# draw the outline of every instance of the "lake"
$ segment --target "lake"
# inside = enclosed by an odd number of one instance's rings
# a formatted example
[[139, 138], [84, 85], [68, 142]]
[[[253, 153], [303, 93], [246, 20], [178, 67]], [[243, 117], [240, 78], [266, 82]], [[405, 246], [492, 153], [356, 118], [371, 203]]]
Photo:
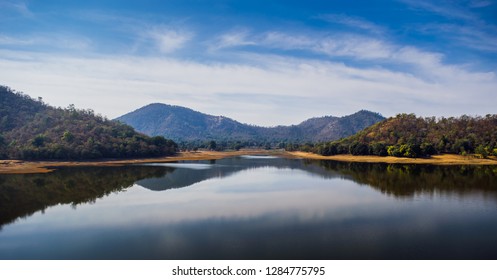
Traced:
[[49, 174], [0, 175], [0, 259], [306, 259], [497, 259], [497, 167], [483, 166], [448, 166], [371, 164], [291, 159], [262, 156], [243, 156], [219, 160], [132, 165], [121, 167], [75, 167], [61, 168]]

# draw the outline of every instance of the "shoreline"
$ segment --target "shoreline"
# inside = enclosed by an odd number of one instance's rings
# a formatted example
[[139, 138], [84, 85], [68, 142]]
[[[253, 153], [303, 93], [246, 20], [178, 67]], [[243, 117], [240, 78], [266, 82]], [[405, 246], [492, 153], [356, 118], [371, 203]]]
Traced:
[[325, 156], [304, 152], [287, 152], [291, 155], [298, 158], [322, 160], [329, 160], [347, 162], [377, 163], [404, 164], [420, 164], [443, 165], [497, 165], [497, 157], [490, 157], [486, 159], [475, 158], [470, 156], [466, 156], [450, 154], [435, 155], [428, 158], [409, 158], [386, 156], [386, 157], [369, 155], [363, 156], [358, 156], [346, 154], [341, 155]]
[[106, 159], [90, 161], [37, 161], [15, 160], [0, 160], [0, 174], [22, 174], [45, 173], [51, 172], [60, 167], [97, 166], [122, 166], [131, 164], [148, 163], [159, 163], [189, 160], [213, 160], [236, 156], [247, 155], [257, 155], [261, 154], [266, 155], [282, 155], [282, 151], [252, 150], [241, 150], [239, 151], [229, 151], [223, 152], [213, 151], [179, 152], [177, 155], [165, 157], [133, 159]]
[[0, 174], [20, 174], [49, 173], [60, 167], [95, 166], [122, 166], [131, 164], [146, 163], [158, 163], [188, 160], [213, 160], [244, 155], [272, 155], [290, 158], [341, 161], [346, 162], [380, 163], [403, 164], [421, 164], [444, 165], [497, 165], [497, 158], [482, 159], [466, 156], [448, 154], [440, 155], [436, 155], [429, 158], [403, 158], [393, 157], [340, 155], [326, 156], [304, 152], [289, 152], [278, 150], [257, 150], [247, 149], [238, 151], [222, 151], [224, 152], [212, 151], [181, 152], [174, 156], [167, 157], [136, 159], [112, 159], [89, 161], [34, 161], [12, 160], [0, 160]]

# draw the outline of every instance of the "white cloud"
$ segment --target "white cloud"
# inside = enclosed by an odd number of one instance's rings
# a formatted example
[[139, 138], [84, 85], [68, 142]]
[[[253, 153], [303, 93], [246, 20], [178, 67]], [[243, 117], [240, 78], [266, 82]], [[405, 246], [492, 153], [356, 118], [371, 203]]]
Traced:
[[[312, 116], [331, 115], [347, 115], [361, 109], [367, 109], [379, 112], [387, 116], [402, 112], [413, 112], [424, 116], [439, 115], [483, 114], [495, 112], [497, 105], [495, 94], [497, 79], [494, 73], [472, 73], [455, 66], [437, 65], [437, 60], [427, 60], [426, 64], [438, 66], [439, 74], [429, 81], [411, 74], [378, 68], [363, 69], [347, 66], [343, 64], [304, 59], [294, 59], [278, 56], [246, 54], [241, 60], [252, 61], [252, 66], [241, 63], [205, 63], [153, 57], [119, 56], [105, 56], [78, 58], [68, 56], [0, 51], [0, 83], [25, 92], [34, 97], [41, 96], [50, 104], [64, 107], [71, 103], [81, 108], [89, 108], [113, 118], [153, 102], [161, 102], [184, 106], [215, 115], [224, 115], [244, 122], [261, 125], [294, 124]], [[424, 55], [413, 50], [405, 49], [403, 55]]]
[[413, 64], [425, 69], [434, 68], [434, 66], [438, 71], [441, 66], [442, 68], [441, 62], [443, 55], [438, 53], [420, 51], [419, 49], [412, 47], [408, 46], [406, 47], [402, 47], [389, 54], [393, 60], [405, 63]]
[[279, 32], [268, 32], [258, 36], [254, 36], [250, 39], [258, 46], [271, 49], [286, 50], [298, 50], [325, 55], [332, 60], [339, 60], [345, 58], [355, 61], [366, 63], [371, 67], [373, 66], [386, 68], [402, 66], [403, 72], [412, 74], [432, 81], [434, 76], [440, 76], [453, 66], [443, 65], [444, 56], [440, 53], [425, 51], [412, 46], [397, 45], [384, 40], [369, 36], [352, 34], [351, 33], [311, 37], [299, 34], [290, 34]]
[[256, 43], [248, 39], [249, 37], [249, 32], [247, 29], [237, 28], [237, 29], [227, 32], [221, 35], [212, 43], [210, 43], [210, 50], [217, 50], [226, 48], [244, 46], [251, 45], [255, 45]]
[[343, 36], [338, 36], [334, 38], [327, 38], [321, 41], [318, 46], [314, 47], [314, 50], [333, 56], [344, 56], [356, 59], [364, 59], [369, 60], [386, 59], [391, 57], [393, 46], [381, 40], [363, 36], [347, 35]]
[[167, 54], [174, 52], [183, 47], [187, 42], [191, 40], [192, 36], [193, 36], [191, 32], [177, 30], [169, 28], [161, 27], [152, 28], [152, 29], [146, 33], [146, 37], [147, 37], [153, 40], [157, 47], [160, 52]]

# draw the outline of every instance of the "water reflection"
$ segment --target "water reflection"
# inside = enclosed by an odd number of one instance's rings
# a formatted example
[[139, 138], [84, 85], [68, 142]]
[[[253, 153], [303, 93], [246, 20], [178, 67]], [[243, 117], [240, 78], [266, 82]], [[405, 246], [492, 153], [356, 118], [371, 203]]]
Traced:
[[162, 166], [176, 168], [182, 168], [198, 170], [209, 169], [213, 166], [211, 164], [195, 163], [149, 163], [141, 165], [144, 166]]
[[0, 223], [5, 226], [0, 232], [0, 258], [139, 259], [378, 259], [497, 258], [497, 169], [493, 167], [447, 167], [345, 163], [327, 161], [293, 160], [278, 158], [254, 158], [240, 157], [213, 161], [93, 168], [65, 168], [49, 174], [27, 175], [0, 175]]
[[0, 175], [0, 230], [3, 225], [14, 221], [21, 217], [26, 217], [37, 211], [42, 211], [51, 206], [59, 204], [68, 204], [75, 205], [94, 202], [98, 199], [110, 194], [121, 191], [131, 186], [137, 181], [143, 178], [161, 178], [175, 169], [170, 168], [157, 167], [126, 166], [128, 167], [107, 167], [65, 168], [49, 174], [24, 174]]
[[[78, 204], [92, 202], [113, 192], [118, 192], [136, 184], [150, 190], [157, 191], [187, 187], [214, 178], [223, 178], [242, 171], [266, 167], [273, 167], [278, 169], [301, 170], [313, 175], [328, 179], [339, 178], [366, 185], [385, 194], [401, 198], [413, 197], [418, 194], [432, 194], [461, 195], [479, 194], [497, 201], [497, 167], [487, 166], [448, 166], [347, 163], [331, 161], [297, 160], [269, 157], [250, 156], [231, 158], [215, 161], [147, 164], [132, 166], [116, 167], [64, 168], [48, 174], [10, 175], [0, 175], [0, 227], [17, 219], [45, 209], [50, 206], [60, 204]], [[254, 181], [259, 178], [245, 178], [244, 180]], [[260, 184], [265, 185], [263, 180]]]
[[481, 193], [495, 196], [497, 193], [497, 167], [493, 166], [449, 166], [415, 165], [377, 164], [357, 163], [344, 163], [329, 161], [320, 161], [315, 162], [327, 170], [337, 172], [349, 179], [361, 184], [365, 184], [386, 194], [398, 197], [410, 197], [420, 194], [432, 194], [436, 193], [455, 194], [462, 195], [474, 193]]
[[187, 161], [180, 163], [154, 164], [160, 166], [177, 166], [172, 173], [160, 178], [149, 178], [137, 181], [136, 184], [151, 190], [159, 191], [190, 186], [196, 183], [204, 181], [213, 178], [221, 178], [229, 176], [240, 171], [266, 167], [275, 167], [280, 169], [287, 168], [294, 170], [302, 168], [302, 161], [290, 161], [285, 159], [273, 157], [264, 159], [264, 158], [256, 156], [247, 157], [243, 156], [215, 161], [210, 161], [200, 162], [195, 161], [191, 162]]
[[[464, 195], [465, 194], [477, 193], [497, 195], [497, 167], [491, 166], [444, 166], [422, 165], [375, 164], [365, 163], [347, 163], [334, 161], [290, 160], [278, 158], [267, 161], [247, 160], [241, 160], [238, 158], [221, 160], [218, 164], [202, 165], [200, 166], [208, 166], [207, 170], [196, 171], [178, 169], [163, 178], [145, 179], [135, 183], [151, 190], [163, 190], [180, 187], [184, 187], [212, 178], [225, 177], [242, 170], [271, 166], [281, 169], [285, 168], [302, 170], [314, 175], [329, 179], [338, 178], [349, 180], [369, 186], [383, 193], [397, 197], [412, 197], [420, 193], [429, 194], [440, 193]], [[242, 157], [248, 159], [257, 159], [257, 156]], [[181, 163], [181, 165], [186, 166], [194, 163]]]

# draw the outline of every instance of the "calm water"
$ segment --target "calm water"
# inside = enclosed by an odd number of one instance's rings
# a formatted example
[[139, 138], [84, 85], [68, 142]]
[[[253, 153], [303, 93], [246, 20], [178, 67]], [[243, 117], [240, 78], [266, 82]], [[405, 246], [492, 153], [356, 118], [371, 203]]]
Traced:
[[118, 167], [84, 168], [64, 168], [49, 174], [23, 175], [0, 175], [0, 259], [484, 259], [497, 259], [497, 167], [452, 167], [343, 163], [324, 161], [295, 160], [267, 157], [239, 157], [214, 161], [169, 163]]

